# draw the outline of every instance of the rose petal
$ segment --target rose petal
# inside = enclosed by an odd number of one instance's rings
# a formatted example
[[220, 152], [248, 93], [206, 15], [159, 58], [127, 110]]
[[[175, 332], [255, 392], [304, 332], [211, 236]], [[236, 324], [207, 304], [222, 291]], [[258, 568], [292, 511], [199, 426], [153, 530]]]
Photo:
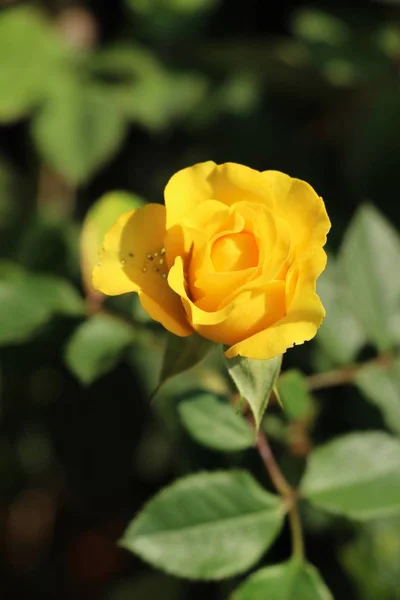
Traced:
[[168, 280], [169, 284], [174, 291], [181, 296], [182, 302], [189, 320], [195, 329], [197, 325], [202, 324], [211, 325], [215, 325], [225, 320], [232, 310], [232, 306], [213, 312], [208, 312], [203, 310], [194, 304], [187, 294], [185, 284], [185, 275], [182, 257], [177, 257], [173, 266], [169, 271]]
[[210, 326], [203, 324], [195, 326], [196, 331], [201, 335], [216, 342], [228, 345], [237, 343], [238, 341], [246, 338], [282, 319], [285, 313], [285, 283], [281, 281], [273, 281], [256, 290], [249, 290], [243, 289], [228, 306], [231, 307], [231, 311], [221, 323]]
[[[165, 207], [157, 204], [149, 204], [142, 208], [122, 214], [106, 235], [98, 263], [93, 272], [93, 287], [108, 295], [116, 295], [134, 291], [140, 293], [142, 305], [149, 313], [152, 318], [160, 322], [168, 329], [177, 335], [184, 336], [190, 335], [194, 331], [187, 322], [181, 301], [169, 286], [166, 276], [167, 270], [164, 257], [160, 252], [163, 247], [165, 232]], [[148, 259], [148, 255], [153, 255], [153, 260]]]
[[316, 255], [299, 263], [295, 288], [292, 301], [288, 307], [286, 316], [270, 327], [263, 330], [232, 346], [225, 352], [225, 356], [229, 358], [239, 355], [259, 359], [268, 359], [283, 353], [292, 346], [301, 344], [313, 338], [322, 322], [325, 315], [325, 311], [319, 297], [316, 293], [315, 268], [319, 269], [323, 264], [325, 253], [322, 249]]
[[183, 216], [192, 212], [198, 204], [213, 198], [211, 187], [208, 181], [208, 177], [217, 165], [212, 161], [207, 161], [181, 170], [174, 174], [168, 182], [165, 188], [164, 195], [167, 212], [167, 228], [168, 230], [173, 226], [180, 223]]
[[180, 222], [185, 215], [190, 215], [199, 204], [207, 200], [214, 199], [229, 206], [237, 202], [246, 201], [260, 203], [273, 207], [273, 198], [269, 186], [261, 172], [236, 163], [228, 163], [217, 165], [213, 161], [203, 162], [182, 170], [173, 175], [166, 186], [164, 195], [167, 212], [167, 230]]
[[318, 245], [322, 247], [326, 242], [326, 238], [331, 226], [323, 201], [309, 184], [301, 180], [296, 179], [277, 171], [264, 171], [263, 176], [274, 199], [274, 206], [275, 214], [288, 222], [291, 230], [290, 235], [292, 246], [296, 251], [297, 255], [308, 255], [308, 250], [311, 246]]

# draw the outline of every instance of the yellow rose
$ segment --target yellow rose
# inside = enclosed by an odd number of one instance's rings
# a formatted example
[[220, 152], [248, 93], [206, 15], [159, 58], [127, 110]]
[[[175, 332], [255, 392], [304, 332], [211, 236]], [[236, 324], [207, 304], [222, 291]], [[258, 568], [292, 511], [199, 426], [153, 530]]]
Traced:
[[326, 255], [323, 249], [330, 224], [323, 201], [307, 183], [276, 171], [260, 172], [239, 164], [228, 163], [219, 165], [209, 161], [179, 171], [169, 181], [165, 190], [165, 205], [153, 204], [123, 214], [106, 235], [99, 263], [94, 269], [93, 286], [109, 296], [133, 291], [138, 292], [144, 310], [177, 336], [188, 336], [194, 331], [206, 338], [230, 347], [224, 352], [228, 358], [238, 355], [260, 359], [267, 359], [283, 353], [290, 347], [313, 338], [324, 317], [324, 309], [316, 292], [316, 280], [326, 266]]

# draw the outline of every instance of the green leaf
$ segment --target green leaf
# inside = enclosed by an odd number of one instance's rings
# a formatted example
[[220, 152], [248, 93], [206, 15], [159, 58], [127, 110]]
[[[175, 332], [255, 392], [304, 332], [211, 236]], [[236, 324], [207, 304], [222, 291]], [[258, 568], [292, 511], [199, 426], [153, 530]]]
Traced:
[[84, 312], [84, 302], [75, 289], [66, 281], [58, 277], [32, 274], [12, 263], [0, 263], [0, 345], [15, 344], [24, 342], [34, 335], [38, 329], [47, 323], [54, 315], [81, 316]]
[[38, 276], [32, 275], [26, 279], [26, 285], [30, 286], [32, 292], [43, 302], [48, 306], [52, 314], [59, 314], [74, 317], [82, 316], [85, 310], [84, 301], [75, 288], [67, 281], [58, 277], [52, 276]]
[[351, 302], [349, 298], [349, 291], [343, 280], [343, 274], [333, 256], [330, 256], [325, 270], [318, 280], [317, 286], [319, 294], [326, 311], [326, 315], [316, 337], [317, 342], [332, 360], [338, 364], [347, 364], [352, 361], [360, 350], [367, 342], [366, 333], [359, 321], [356, 312], [351, 309]]
[[398, 595], [398, 583], [400, 579], [400, 517], [396, 517], [374, 520], [363, 526], [355, 539], [353, 537], [340, 551], [339, 557], [341, 563], [357, 586], [358, 597], [364, 600], [394, 600]]
[[278, 382], [278, 389], [280, 393], [284, 408], [290, 419], [301, 419], [309, 415], [312, 408], [312, 398], [308, 390], [307, 382], [306, 378], [302, 372], [298, 370], [294, 369], [287, 371], [280, 376]]
[[282, 362], [282, 356], [278, 356], [268, 360], [263, 360], [251, 359], [238, 356], [226, 360], [227, 369], [235, 384], [241, 396], [245, 398], [249, 404], [254, 417], [257, 431], [260, 425], [261, 420], [265, 411], [274, 385], [279, 373]]
[[233, 594], [232, 600], [333, 600], [331, 593], [321, 578], [317, 570], [311, 565], [292, 560], [284, 563], [261, 569], [248, 578]]
[[139, 197], [133, 194], [122, 191], [114, 191], [105, 194], [91, 207], [86, 216], [82, 226], [81, 239], [81, 261], [82, 275], [86, 289], [92, 290], [92, 272], [98, 258], [98, 253], [102, 246], [105, 235], [110, 227], [113, 225], [120, 215], [131, 210], [140, 208], [144, 205], [144, 201]]
[[[148, 76], [141, 81], [134, 82], [130, 87], [126, 87], [119, 96], [127, 114], [132, 120], [141, 124], [151, 130], [157, 131], [165, 129], [176, 121], [181, 120], [196, 109], [201, 103], [204, 98], [207, 88], [204, 78], [194, 73], [188, 74], [170, 74], [159, 71], [156, 75]], [[176, 97], [180, 97], [180, 103], [176, 102]]]
[[375, 42], [379, 49], [387, 55], [391, 59], [395, 59], [395, 58], [400, 50], [400, 28], [395, 24], [382, 24], [377, 31], [374, 36]]
[[36, 116], [33, 123], [33, 137], [43, 158], [70, 182], [77, 184], [84, 182], [98, 170], [117, 150], [125, 134], [125, 121], [114, 100], [114, 96], [106, 88], [70, 75], [63, 74], [55, 79], [48, 91], [46, 101]]
[[193, 579], [213, 580], [232, 576], [249, 568], [256, 562], [271, 544], [282, 526], [284, 511], [284, 506], [279, 498], [263, 490], [249, 473], [242, 471], [195, 474], [181, 479], [155, 496], [131, 523], [120, 542], [121, 546], [135, 553], [153, 565], [177, 576]]
[[162, 0], [162, 2], [157, 2], [145, 0], [127, 0], [126, 4], [130, 7], [133, 12], [133, 16], [134, 22], [141, 32], [145, 39], [154, 39], [161, 42], [164, 45], [169, 42], [176, 41], [183, 36], [186, 38], [189, 32], [192, 36], [196, 33], [207, 14], [211, 10], [221, 2], [221, 0]]
[[254, 433], [247, 422], [241, 415], [237, 414], [233, 406], [226, 401], [211, 394], [202, 393], [181, 402], [178, 407], [179, 414], [183, 424], [194, 440], [203, 445], [216, 450], [227, 452], [242, 450], [255, 445]]
[[345, 273], [347, 286], [352, 307], [368, 334], [370, 340], [377, 346], [380, 351], [384, 351], [392, 347], [399, 338], [400, 328], [400, 279], [397, 275], [397, 266], [400, 262], [400, 241], [397, 233], [389, 223], [372, 206], [364, 205], [356, 214], [347, 232], [341, 249], [340, 258]]
[[310, 457], [301, 487], [302, 495], [318, 507], [327, 511], [360, 520], [368, 519], [400, 512], [400, 441], [382, 432], [369, 432], [349, 434], [339, 438], [315, 450]]
[[[117, 102], [126, 117], [154, 131], [164, 130], [174, 122], [181, 120], [201, 106], [207, 91], [207, 83], [203, 75], [196, 73], [183, 73], [169, 72], [154, 54], [136, 45], [117, 45], [97, 53], [93, 58], [91, 66], [95, 71], [112, 80], [118, 76], [119, 81], [112, 86]], [[176, 97], [180, 99], [179, 103], [176, 102]]]
[[199, 363], [216, 344], [204, 338], [199, 336], [195, 333], [187, 337], [182, 338], [168, 333], [166, 337], [166, 343], [164, 353], [162, 366], [158, 384], [152, 394], [152, 398], [156, 395], [162, 385], [172, 377], [181, 373], [189, 369]]
[[20, 118], [33, 108], [41, 99], [52, 80], [51, 78], [56, 68], [57, 62], [63, 51], [60, 43], [53, 30], [38, 11], [30, 7], [8, 8], [0, 12], [0, 121], [7, 121]]
[[328, 44], [334, 46], [341, 46], [351, 38], [351, 29], [348, 23], [341, 19], [327, 12], [319, 10], [305, 8], [296, 12], [292, 20], [292, 28], [294, 35], [309, 42]]
[[400, 435], [400, 360], [396, 360], [393, 364], [389, 366], [371, 365], [359, 370], [354, 377], [354, 383], [370, 402], [374, 404], [381, 411], [387, 427]]
[[120, 359], [123, 352], [132, 342], [134, 338], [134, 330], [125, 323], [109, 315], [97, 314], [86, 321], [77, 328], [69, 340], [65, 350], [65, 359], [68, 366], [83, 384], [90, 384], [96, 379], [113, 369]]

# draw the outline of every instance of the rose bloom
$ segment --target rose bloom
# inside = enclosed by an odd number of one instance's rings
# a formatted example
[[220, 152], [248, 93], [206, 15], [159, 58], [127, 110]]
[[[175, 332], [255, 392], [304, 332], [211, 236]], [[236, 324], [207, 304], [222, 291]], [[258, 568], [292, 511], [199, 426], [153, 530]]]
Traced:
[[316, 292], [316, 280], [326, 266], [326, 254], [323, 249], [330, 224], [323, 201], [308, 183], [276, 171], [260, 172], [239, 164], [229, 163], [218, 165], [209, 161], [183, 169], [172, 176], [165, 189], [165, 205], [153, 204], [122, 214], [106, 235], [98, 263], [93, 272], [93, 286], [108, 296], [137, 291], [144, 310], [167, 329], [178, 336], [188, 336], [195, 332], [208, 339], [228, 346], [224, 354], [229, 358], [239, 355], [259, 359], [268, 359], [283, 353], [295, 344], [300, 344], [314, 337], [324, 317], [324, 309]]

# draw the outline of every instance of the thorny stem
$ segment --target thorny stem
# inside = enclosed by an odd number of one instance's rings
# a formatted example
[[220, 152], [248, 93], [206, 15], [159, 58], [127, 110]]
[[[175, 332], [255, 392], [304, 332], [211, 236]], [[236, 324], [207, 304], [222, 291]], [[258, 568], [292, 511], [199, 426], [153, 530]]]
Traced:
[[[271, 450], [266, 434], [261, 429], [257, 432], [256, 447], [275, 488], [285, 501], [288, 507], [288, 515], [292, 540], [292, 547], [293, 555], [301, 559], [304, 557], [304, 547], [302, 527], [298, 511], [296, 491], [290, 486], [283, 474]], [[254, 427], [254, 421], [251, 419], [252, 423]]]

